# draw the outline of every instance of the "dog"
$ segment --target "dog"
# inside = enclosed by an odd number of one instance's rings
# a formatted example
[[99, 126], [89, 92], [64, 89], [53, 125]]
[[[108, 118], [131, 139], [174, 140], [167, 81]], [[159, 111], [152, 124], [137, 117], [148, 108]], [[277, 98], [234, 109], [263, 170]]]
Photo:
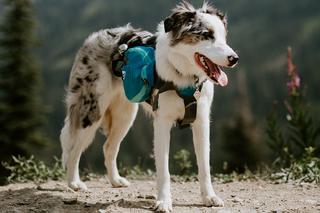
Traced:
[[[119, 175], [116, 162], [120, 144], [132, 125], [138, 110], [138, 103], [131, 103], [125, 96], [122, 79], [114, 75], [112, 69], [112, 61], [120, 59], [119, 45], [127, 43], [138, 35], [144, 39], [154, 35], [149, 32], [133, 28], [129, 24], [123, 27], [98, 31], [88, 37], [78, 52], [71, 72], [66, 97], [67, 116], [60, 137], [63, 152], [62, 157], [63, 163], [67, 168], [68, 186], [75, 190], [87, 190], [86, 184], [80, 181], [78, 167], [81, 154], [91, 143], [97, 129], [101, 126], [107, 138], [103, 148], [105, 159], [105, 164], [110, 182], [115, 187], [125, 187], [130, 185], [129, 181]], [[210, 109], [213, 98], [214, 84], [226, 86], [228, 82], [227, 76], [218, 66], [233, 67], [237, 64], [239, 57], [232, 48], [226, 44], [226, 16], [206, 2], [200, 9], [195, 9], [190, 3], [183, 1], [173, 9], [172, 14], [158, 25], [156, 36], [156, 50], [155, 55], [157, 75], [165, 81], [171, 82], [177, 87], [182, 88], [195, 85], [196, 81], [202, 84], [201, 96], [198, 97], [196, 119], [191, 125], [198, 167], [198, 178], [200, 186], [200, 192], [205, 205], [221, 207], [225, 204], [214, 192], [211, 182], [209, 159], [210, 141], [209, 137]], [[168, 159], [171, 128], [177, 120], [183, 119], [185, 111], [183, 99], [179, 97], [176, 91], [170, 90], [159, 94], [158, 109], [153, 111], [151, 105], [145, 102], [140, 105], [153, 117], [154, 131], [154, 149], [157, 177], [158, 197], [153, 209], [162, 212], [168, 212], [172, 210], [172, 203], [170, 191], [170, 177], [168, 165]], [[151, 97], [154, 98], [157, 93], [157, 88], [152, 93]]]

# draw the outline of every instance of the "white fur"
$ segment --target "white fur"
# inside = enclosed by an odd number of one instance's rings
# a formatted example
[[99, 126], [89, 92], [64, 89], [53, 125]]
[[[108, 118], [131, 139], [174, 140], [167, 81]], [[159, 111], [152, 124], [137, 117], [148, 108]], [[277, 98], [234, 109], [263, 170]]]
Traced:
[[[89, 146], [97, 129], [102, 125], [105, 133], [108, 137], [104, 145], [105, 164], [111, 184], [117, 187], [122, 186], [128, 186], [130, 183], [118, 173], [116, 161], [120, 143], [130, 128], [137, 113], [138, 105], [128, 101], [125, 96], [121, 80], [112, 76], [111, 72], [105, 64], [96, 61], [96, 70], [100, 77], [95, 84], [94, 90], [99, 96], [98, 103], [101, 117], [90, 126], [72, 131], [70, 124], [70, 115], [68, 115], [61, 133], [61, 141], [63, 152], [62, 158], [68, 169], [68, 185], [72, 188], [78, 190], [87, 190], [86, 186], [79, 178], [78, 166], [81, 153]], [[194, 45], [189, 45], [182, 42], [171, 47], [169, 34], [164, 32], [163, 23], [159, 24], [157, 36], [156, 61], [158, 75], [165, 80], [171, 81], [180, 88], [194, 84], [194, 75], [198, 76], [201, 82], [207, 78], [206, 74], [197, 64], [194, 59], [194, 54], [198, 52], [205, 55], [216, 64], [223, 66], [229, 65], [228, 56], [236, 54], [226, 43], [225, 27], [219, 17], [197, 11], [198, 15], [205, 24], [214, 30], [215, 41], [206, 40]], [[168, 163], [169, 157], [170, 131], [175, 121], [184, 117], [184, 102], [174, 91], [167, 91], [159, 95], [159, 108], [154, 113], [148, 103], [142, 103], [143, 107], [154, 117], [154, 148], [157, 174], [158, 198], [154, 208], [158, 211], [167, 212], [172, 210], [172, 203], [170, 191], [170, 177]], [[213, 97], [213, 83], [206, 81], [203, 85], [200, 98], [197, 104], [197, 116], [195, 121], [192, 125], [193, 138], [199, 171], [198, 180], [199, 178], [201, 196], [206, 206], [224, 206], [223, 201], [214, 193], [211, 182], [209, 161], [210, 143], [209, 135], [210, 131], [210, 110]], [[81, 57], [78, 55], [71, 74], [70, 81], [74, 80], [81, 71], [79, 70]], [[77, 96], [69, 92], [66, 100], [68, 107], [77, 101]], [[96, 34], [87, 39], [88, 43], [97, 42], [98, 36]]]

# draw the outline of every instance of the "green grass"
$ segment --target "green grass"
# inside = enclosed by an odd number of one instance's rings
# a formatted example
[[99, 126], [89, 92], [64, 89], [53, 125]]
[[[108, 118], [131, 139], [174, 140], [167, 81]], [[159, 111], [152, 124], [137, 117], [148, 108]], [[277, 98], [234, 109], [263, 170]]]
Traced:
[[[305, 157], [303, 161], [296, 161], [289, 168], [277, 169], [276, 167], [272, 168], [264, 164], [261, 165], [258, 171], [252, 172], [246, 167], [245, 172], [242, 174], [235, 172], [228, 174], [212, 174], [212, 182], [226, 183], [251, 180], [249, 181], [255, 181], [262, 180], [271, 182], [276, 184], [292, 182], [301, 183], [320, 183], [320, 158], [311, 158]], [[2, 162], [3, 166], [11, 171], [11, 175], [7, 179], [7, 183], [21, 183], [31, 181], [39, 183], [46, 182], [52, 180], [66, 180], [66, 171], [62, 169], [62, 164], [61, 159], [54, 157], [56, 161], [53, 166], [46, 166], [43, 161], [35, 160], [32, 155], [29, 159], [20, 156], [16, 157], [12, 156], [13, 160], [10, 166], [8, 162]], [[156, 172], [149, 169], [145, 171], [142, 170], [138, 164], [132, 168], [126, 167], [120, 167], [119, 170], [120, 175], [132, 180], [149, 180], [156, 179]], [[197, 174], [193, 173], [190, 173], [186, 175], [171, 175], [171, 180], [175, 182], [181, 182], [198, 181]], [[88, 170], [84, 170], [81, 174], [82, 181], [94, 180], [108, 177], [105, 175], [87, 172]], [[188, 157], [184, 160], [188, 161]]]

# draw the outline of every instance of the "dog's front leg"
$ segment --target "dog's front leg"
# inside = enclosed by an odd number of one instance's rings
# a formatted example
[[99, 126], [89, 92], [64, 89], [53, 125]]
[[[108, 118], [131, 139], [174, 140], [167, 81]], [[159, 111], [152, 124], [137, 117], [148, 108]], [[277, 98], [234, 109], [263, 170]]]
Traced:
[[210, 124], [209, 117], [209, 112], [204, 112], [210, 109], [205, 109], [199, 107], [198, 110], [203, 110], [202, 112], [197, 114], [197, 118], [193, 126], [193, 137], [198, 167], [198, 177], [200, 185], [200, 190], [203, 201], [206, 206], [215, 206], [220, 207], [224, 206], [223, 201], [214, 193], [211, 182], [210, 169], [210, 163], [209, 159], [210, 153], [210, 138], [209, 140], [210, 133], [209, 122]]
[[155, 157], [157, 177], [158, 197], [157, 201], [154, 207], [155, 210], [162, 212], [168, 212], [172, 210], [172, 205], [170, 189], [170, 176], [168, 166], [169, 154], [170, 134], [170, 130], [173, 122], [169, 122], [161, 117], [156, 117], [154, 121], [154, 143]]

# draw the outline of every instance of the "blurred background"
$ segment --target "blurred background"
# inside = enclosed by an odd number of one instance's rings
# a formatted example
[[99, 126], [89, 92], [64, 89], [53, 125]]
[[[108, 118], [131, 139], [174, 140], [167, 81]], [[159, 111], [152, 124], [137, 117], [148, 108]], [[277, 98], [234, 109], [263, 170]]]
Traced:
[[[319, 92], [320, 74], [318, 66], [320, 59], [320, 0], [306, 0], [302, 1], [294, 0], [216, 0], [211, 4], [227, 14], [228, 20], [228, 43], [238, 54], [240, 58], [239, 64], [233, 69], [223, 68], [229, 79], [229, 84], [225, 87], [215, 86], [215, 94], [211, 117], [211, 160], [212, 172], [217, 172], [237, 170], [241, 172], [245, 164], [254, 170], [258, 162], [272, 162], [274, 158], [266, 146], [265, 117], [272, 108], [274, 100], [278, 101], [278, 113], [280, 122], [284, 122], [286, 111], [283, 101], [289, 98], [285, 83], [286, 79], [286, 52], [287, 46], [292, 46], [292, 62], [298, 67], [302, 86], [308, 85], [306, 101], [311, 102], [310, 110], [316, 124], [320, 124], [320, 97]], [[171, 9], [180, 2], [176, 0], [67, 0], [34, 0], [35, 18], [38, 23], [35, 34], [43, 41], [43, 45], [33, 51], [41, 64], [41, 73], [43, 81], [43, 88], [41, 95], [43, 103], [50, 108], [47, 118], [47, 123], [43, 131], [50, 138], [51, 142], [45, 149], [32, 151], [32, 154], [48, 163], [52, 163], [54, 154], [60, 158], [61, 152], [59, 136], [66, 113], [63, 100], [70, 73], [76, 53], [88, 35], [101, 29], [117, 27], [131, 22], [133, 27], [155, 32], [158, 23], [163, 20], [171, 14]], [[121, 145], [118, 161], [122, 166], [131, 167], [139, 163], [143, 169], [149, 168], [154, 169], [153, 148], [153, 133], [152, 120], [146, 116], [140, 109], [136, 121]], [[106, 172], [102, 150], [102, 146], [106, 139], [103, 135], [97, 133], [95, 140], [81, 157], [80, 168], [102, 173]], [[177, 173], [178, 169], [172, 157], [178, 150], [185, 149], [190, 150], [193, 166], [192, 171], [197, 171], [193, 146], [191, 129], [180, 130], [176, 127], [171, 130], [171, 149], [170, 168], [172, 173]], [[189, 0], [196, 8], [201, 7], [204, 0]], [[223, 170], [223, 163], [228, 161], [228, 168]], [[0, 15], [0, 25], [6, 17]], [[3, 15], [4, 6], [0, 10]]]

